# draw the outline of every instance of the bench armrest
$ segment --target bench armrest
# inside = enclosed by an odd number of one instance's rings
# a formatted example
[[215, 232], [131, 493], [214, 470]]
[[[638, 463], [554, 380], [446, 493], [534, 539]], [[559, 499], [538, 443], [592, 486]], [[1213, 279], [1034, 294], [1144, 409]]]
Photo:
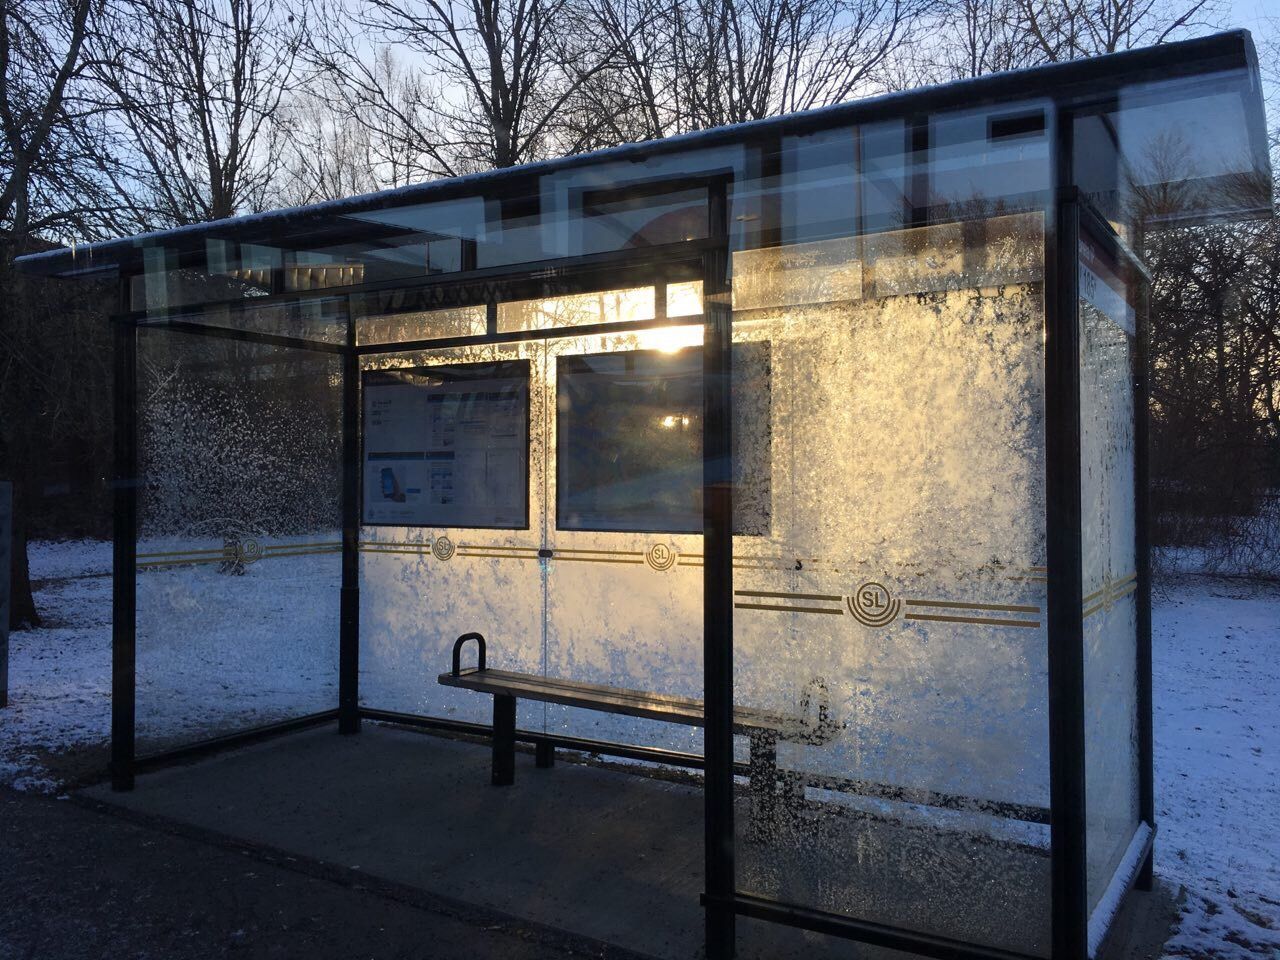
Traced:
[[458, 637], [454, 645], [452, 653], [452, 674], [455, 678], [460, 675], [460, 661], [461, 651], [466, 642], [470, 640], [475, 640], [477, 644], [478, 655], [477, 668], [480, 672], [486, 669], [486, 641], [482, 634], [475, 632], [468, 632]]

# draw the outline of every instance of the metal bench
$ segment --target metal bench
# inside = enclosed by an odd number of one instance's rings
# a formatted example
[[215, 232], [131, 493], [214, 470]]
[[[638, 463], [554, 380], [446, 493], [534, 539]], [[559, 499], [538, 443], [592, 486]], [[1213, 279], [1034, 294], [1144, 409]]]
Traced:
[[[461, 635], [454, 644], [451, 671], [438, 676], [439, 684], [493, 695], [492, 784], [501, 786], [514, 784], [517, 699], [527, 699], [698, 727], [705, 725], [703, 701], [697, 699], [487, 668], [486, 641], [481, 634], [473, 632]], [[827, 692], [823, 681], [815, 678], [800, 705], [805, 716], [789, 717], [747, 707], [735, 707], [733, 732], [748, 737], [750, 745], [749, 775], [753, 805], [753, 834], [770, 831], [777, 808], [780, 783], [785, 797], [803, 789], [794, 782], [780, 778], [777, 760], [778, 741], [819, 745], [832, 739], [836, 726], [830, 718]], [[546, 739], [535, 741], [535, 761], [538, 768], [554, 767], [554, 744]], [[477, 644], [477, 666], [463, 669], [460, 662], [463, 648], [470, 640]], [[807, 716], [811, 708], [816, 716]]]

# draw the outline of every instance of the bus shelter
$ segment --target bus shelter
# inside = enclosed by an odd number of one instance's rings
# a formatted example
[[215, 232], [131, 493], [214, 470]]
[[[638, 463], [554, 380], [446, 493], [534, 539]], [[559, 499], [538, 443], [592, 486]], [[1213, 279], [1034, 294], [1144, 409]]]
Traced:
[[[198, 751], [326, 722], [351, 735], [368, 719], [533, 743], [541, 766], [560, 747], [701, 770], [705, 797], [705, 913], [708, 956], [729, 957], [744, 915], [934, 957], [1078, 960], [1095, 955], [1128, 889], [1152, 884], [1153, 809], [1150, 614], [1146, 505], [1145, 234], [1157, 229], [1271, 215], [1271, 180], [1256, 57], [1248, 34], [1240, 32], [849, 103], [837, 107], [368, 195], [34, 255], [21, 262], [32, 274], [119, 277], [114, 313], [116, 390], [112, 782], [127, 791], [139, 773]], [[481, 633], [488, 669], [574, 695], [522, 697], [448, 682], [476, 674], [473, 647], [458, 637]], [[510, 753], [495, 749], [495, 782], [510, 782]], [[209, 704], [233, 704], [207, 740]], [[903, 826], [892, 843], [877, 839], [882, 822]]]

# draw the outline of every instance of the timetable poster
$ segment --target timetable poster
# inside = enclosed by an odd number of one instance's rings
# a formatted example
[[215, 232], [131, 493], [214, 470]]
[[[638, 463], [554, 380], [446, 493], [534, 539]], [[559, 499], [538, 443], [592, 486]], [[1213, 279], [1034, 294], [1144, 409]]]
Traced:
[[364, 522], [374, 524], [443, 527], [527, 527], [529, 365], [525, 360], [366, 372], [364, 379]]

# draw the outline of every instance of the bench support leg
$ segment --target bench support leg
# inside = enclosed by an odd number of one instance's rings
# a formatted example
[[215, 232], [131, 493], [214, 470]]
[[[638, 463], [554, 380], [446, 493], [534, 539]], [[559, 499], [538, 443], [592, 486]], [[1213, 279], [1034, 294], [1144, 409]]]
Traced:
[[494, 695], [492, 779], [492, 784], [496, 786], [510, 785], [514, 783], [515, 749], [516, 698], [508, 695]]
[[538, 740], [535, 744], [535, 764], [537, 768], [544, 769], [549, 769], [555, 766], [555, 751], [554, 744], [548, 741]]
[[767, 842], [776, 836], [778, 824], [778, 793], [777, 738], [769, 732], [758, 732], [750, 734], [750, 751], [749, 766], [752, 807], [749, 829], [749, 838], [754, 842]]

